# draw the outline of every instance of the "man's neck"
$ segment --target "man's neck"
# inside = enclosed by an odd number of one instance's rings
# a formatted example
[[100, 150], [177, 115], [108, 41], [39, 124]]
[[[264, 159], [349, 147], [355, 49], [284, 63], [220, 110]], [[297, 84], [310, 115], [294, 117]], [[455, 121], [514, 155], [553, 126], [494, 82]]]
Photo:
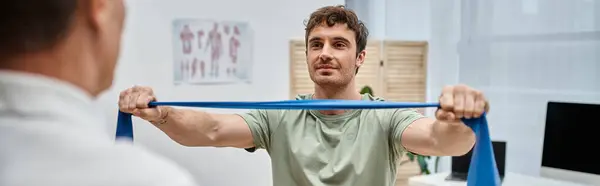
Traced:
[[47, 52], [49, 53], [41, 53], [19, 56], [6, 61], [2, 61], [0, 69], [33, 74], [44, 76], [66, 82], [82, 89], [92, 97], [95, 97], [93, 83], [90, 81], [92, 77], [96, 75], [85, 71], [82, 67], [85, 65], [82, 61], [77, 61], [76, 56], [72, 55], [63, 55]]
[[332, 99], [353, 100], [360, 100], [362, 97], [360, 93], [356, 89], [354, 84], [352, 83], [349, 84], [345, 86], [336, 86], [338, 87], [332, 86], [325, 87], [323, 86], [315, 85], [315, 90], [313, 97], [313, 99]]
[[[353, 82], [345, 86], [339, 86], [334, 88], [334, 86], [327, 87], [315, 85], [315, 91], [312, 99], [330, 99], [353, 100], [361, 100], [362, 98], [361, 94], [357, 91]], [[343, 114], [346, 110], [322, 110], [321, 113], [327, 115], [334, 115]]]

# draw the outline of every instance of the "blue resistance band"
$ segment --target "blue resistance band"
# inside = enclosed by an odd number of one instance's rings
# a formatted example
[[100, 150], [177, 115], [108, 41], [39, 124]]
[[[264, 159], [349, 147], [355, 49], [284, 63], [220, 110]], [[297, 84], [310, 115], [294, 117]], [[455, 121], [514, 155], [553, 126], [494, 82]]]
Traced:
[[[412, 103], [390, 102], [354, 100], [286, 100], [284, 101], [246, 102], [150, 102], [149, 107], [162, 106], [201, 107], [206, 108], [235, 109], [273, 109], [300, 110], [304, 109], [313, 110], [329, 110], [352, 109], [378, 109], [409, 108], [440, 107], [439, 103]], [[478, 118], [466, 119], [462, 118], [463, 122], [473, 130], [476, 136], [476, 143], [473, 151], [467, 179], [467, 186], [500, 186], [501, 182], [495, 160], [487, 120], [485, 114]], [[133, 133], [132, 114], [121, 112], [119, 110], [116, 134], [116, 138], [125, 138], [133, 141]]]

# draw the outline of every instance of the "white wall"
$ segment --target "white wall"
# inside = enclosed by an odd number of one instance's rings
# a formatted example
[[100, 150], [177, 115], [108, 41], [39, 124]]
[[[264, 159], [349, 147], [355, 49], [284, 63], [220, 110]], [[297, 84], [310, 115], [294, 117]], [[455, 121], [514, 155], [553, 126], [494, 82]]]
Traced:
[[427, 40], [431, 39], [431, 30], [433, 25], [430, 18], [432, 13], [430, 7], [436, 5], [438, 3], [447, 3], [445, 2], [440, 2], [429, 0], [381, 0], [385, 2], [385, 38], [399, 40]]
[[[118, 92], [136, 84], [154, 87], [159, 100], [179, 101], [184, 100], [275, 100], [288, 99], [289, 83], [289, 39], [294, 38], [304, 38], [304, 21], [311, 12], [322, 6], [344, 4], [342, 0], [321, 0], [287, 1], [268, 0], [260, 1], [226, 0], [221, 1], [183, 0], [128, 0], [128, 19], [124, 39], [121, 59], [117, 68], [115, 83], [112, 89], [104, 94], [100, 100], [101, 105], [105, 108], [108, 120], [116, 122]], [[247, 21], [254, 32], [254, 73], [253, 84], [190, 86], [175, 86], [172, 82], [172, 66], [171, 21], [176, 18], [208, 18], [222, 20]], [[270, 159], [264, 151], [252, 154], [241, 149], [223, 148], [186, 148], [172, 142], [168, 137], [151, 125], [139, 120], [134, 120], [136, 145], [144, 146], [172, 159], [189, 170], [203, 185], [238, 186], [236, 185], [257, 186], [271, 185]], [[108, 131], [114, 136], [114, 123], [107, 123]], [[241, 110], [214, 110], [214, 112], [241, 112]]]
[[[377, 27], [369, 27], [378, 33], [377, 37], [408, 40], [428, 40], [430, 44], [428, 71], [428, 101], [436, 101], [442, 87], [449, 84], [465, 83], [485, 91], [492, 104], [492, 111], [489, 116], [492, 138], [496, 140], [508, 140], [507, 159], [507, 171], [539, 176], [541, 160], [545, 111], [545, 105], [548, 100], [588, 102], [596, 103], [600, 101], [600, 44], [600, 0], [577, 0], [573, 1], [551, 0], [509, 0], [481, 1], [473, 0], [429, 1], [407, 0], [394, 1], [386, 0], [363, 2], [368, 9], [360, 12]], [[448, 171], [450, 166], [449, 157], [443, 157], [439, 167], [439, 171]], [[369, 16], [382, 14], [386, 14], [384, 18], [375, 19]], [[357, 0], [347, 0], [353, 3]]]
[[[446, 83], [465, 83], [480, 89], [484, 90], [492, 105], [492, 110], [488, 119], [493, 140], [504, 140], [508, 142], [506, 165], [507, 171], [536, 176], [540, 173], [546, 103], [551, 100], [596, 103], [600, 103], [600, 58], [600, 1], [594, 0], [562, 1], [512, 0], [492, 1], [456, 0], [453, 7], [448, 2], [432, 4], [431, 59], [434, 64], [443, 65], [444, 73], [457, 74], [458, 80], [446, 75]], [[428, 76], [430, 93], [436, 93], [440, 80], [432, 76]], [[445, 157], [441, 162], [440, 171], [449, 171], [449, 158]], [[458, 63], [452, 62], [458, 54]], [[436, 95], [429, 94], [432, 102]], [[450, 60], [450, 65], [440, 62]], [[441, 71], [430, 71], [431, 75]], [[430, 70], [438, 68], [430, 66]]]
[[546, 107], [547, 101], [564, 101], [594, 103], [600, 103], [600, 54], [600, 16], [600, 1], [580, 0], [563, 1], [559, 0], [538, 1], [534, 0], [497, 0], [479, 4], [470, 32], [470, 40], [461, 56], [466, 57], [460, 61], [459, 81], [471, 84], [485, 91], [492, 104], [492, 110], [488, 119], [491, 126], [492, 139], [507, 140], [507, 170], [537, 176], [540, 170]]
[[345, 0], [347, 7], [354, 10], [358, 15], [361, 20], [363, 20], [370, 31], [370, 37], [377, 39], [386, 38], [386, 39], [409, 40], [426, 40], [430, 38], [430, 28], [432, 24], [430, 24], [430, 0], [371, 0], [367, 1], [361, 0]]

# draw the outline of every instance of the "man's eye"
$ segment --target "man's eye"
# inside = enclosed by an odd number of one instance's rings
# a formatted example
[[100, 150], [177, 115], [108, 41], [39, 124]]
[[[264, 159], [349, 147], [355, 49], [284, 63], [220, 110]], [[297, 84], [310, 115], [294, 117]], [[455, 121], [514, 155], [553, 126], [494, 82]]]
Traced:
[[347, 46], [343, 43], [336, 43], [335, 46], [339, 48]]
[[312, 42], [311, 47], [319, 47], [322, 45], [319, 43], [313, 43]]

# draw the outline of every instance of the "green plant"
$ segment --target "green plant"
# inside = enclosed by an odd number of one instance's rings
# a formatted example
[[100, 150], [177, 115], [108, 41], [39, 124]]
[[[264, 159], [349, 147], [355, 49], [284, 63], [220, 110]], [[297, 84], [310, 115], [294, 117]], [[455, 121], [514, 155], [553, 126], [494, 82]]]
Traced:
[[[413, 162], [416, 160], [418, 163], [420, 170], [420, 174], [431, 174], [431, 172], [429, 169], [427, 160], [431, 159], [431, 156], [427, 156], [415, 154], [410, 152], [406, 152], [406, 154], [405, 154], [408, 158], [409, 159], [402, 162], [400, 162], [400, 166], [405, 163], [409, 162]], [[438, 160], [436, 156], [436, 166], [437, 164], [437, 160]]]
[[373, 95], [373, 92], [371, 87], [369, 86], [365, 86], [361, 89], [360, 94], [364, 94], [369, 93], [367, 94]]
[[[420, 168], [420, 174], [431, 174], [431, 172], [429, 169], [427, 160], [431, 159], [431, 156], [427, 156], [415, 154], [407, 151], [405, 155], [408, 157], [408, 160], [403, 161], [399, 164], [400, 166], [406, 163], [411, 162], [417, 161]], [[373, 92], [372, 88], [369, 86], [365, 86], [361, 89], [360, 94], [367, 94], [374, 95]], [[439, 161], [439, 157], [435, 157], [435, 172], [437, 172], [438, 163]]]

